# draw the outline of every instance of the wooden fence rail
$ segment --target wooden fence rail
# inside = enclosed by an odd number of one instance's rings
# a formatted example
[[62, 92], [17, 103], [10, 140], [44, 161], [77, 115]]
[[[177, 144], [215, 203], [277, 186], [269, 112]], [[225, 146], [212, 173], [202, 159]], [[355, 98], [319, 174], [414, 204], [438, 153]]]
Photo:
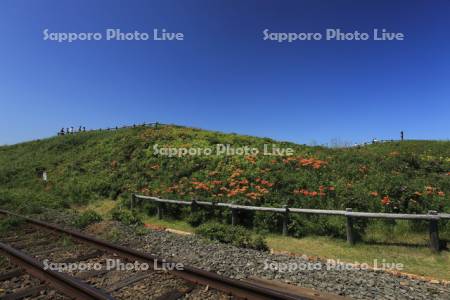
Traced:
[[232, 225], [238, 224], [238, 210], [273, 212], [283, 214], [283, 235], [287, 235], [288, 232], [287, 227], [289, 219], [289, 214], [294, 213], [306, 214], [329, 215], [341, 216], [346, 218], [346, 230], [347, 242], [352, 245], [355, 243], [355, 235], [353, 227], [353, 220], [359, 218], [382, 219], [422, 220], [429, 221], [429, 226], [430, 248], [434, 251], [440, 251], [440, 245], [438, 227], [438, 220], [450, 219], [450, 213], [438, 213], [435, 211], [429, 211], [428, 214], [407, 214], [385, 213], [359, 212], [353, 212], [351, 208], [344, 210], [302, 209], [304, 208], [290, 208], [284, 205], [282, 208], [270, 207], [247, 206], [228, 203], [197, 201], [196, 200], [190, 201], [163, 199], [156, 197], [133, 194], [131, 201], [131, 209], [136, 204], [138, 200], [149, 200], [158, 203], [157, 210], [158, 217], [162, 218], [165, 203], [170, 204], [183, 205], [190, 206], [193, 211], [197, 210], [199, 206], [203, 206], [224, 207], [232, 210]]

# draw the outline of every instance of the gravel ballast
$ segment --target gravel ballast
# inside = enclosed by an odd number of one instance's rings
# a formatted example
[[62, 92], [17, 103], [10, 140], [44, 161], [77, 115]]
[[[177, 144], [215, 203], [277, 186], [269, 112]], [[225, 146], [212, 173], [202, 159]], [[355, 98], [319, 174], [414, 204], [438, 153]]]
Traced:
[[[194, 235], [178, 235], [163, 231], [151, 231], [140, 239], [144, 245], [142, 249], [159, 257], [180, 262], [220, 274], [228, 277], [241, 279], [253, 276], [268, 279], [273, 279], [321, 291], [350, 297], [356, 299], [450, 299], [450, 287], [440, 284], [435, 284], [405, 276], [395, 276], [384, 271], [359, 268], [350, 269], [327, 267], [326, 261], [311, 261], [304, 257], [297, 257], [239, 248], [229, 245], [208, 241]], [[290, 266], [291, 270], [281, 270]]]

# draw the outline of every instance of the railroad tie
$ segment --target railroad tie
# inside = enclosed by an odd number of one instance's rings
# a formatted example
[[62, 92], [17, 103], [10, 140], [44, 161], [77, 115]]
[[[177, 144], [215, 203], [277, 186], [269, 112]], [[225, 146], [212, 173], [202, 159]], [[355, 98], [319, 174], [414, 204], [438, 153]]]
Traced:
[[182, 290], [176, 289], [170, 290], [172, 291], [167, 292], [156, 298], [154, 299], [157, 300], [176, 300], [181, 298], [192, 291], [194, 289], [191, 285], [191, 287]]
[[16, 277], [20, 276], [24, 274], [24, 270], [20, 268], [17, 268], [2, 274], [0, 274], [0, 281], [5, 281], [10, 279]]
[[83, 261], [98, 257], [104, 254], [105, 253], [101, 250], [97, 250], [99, 249], [95, 250], [86, 254], [83, 254], [76, 257], [64, 259], [64, 260], [60, 262], [64, 263], [74, 263]]
[[117, 282], [106, 288], [107, 292], [110, 293], [111, 293], [120, 289], [124, 287], [128, 286], [144, 279], [151, 276], [153, 274], [149, 273], [139, 273], [134, 276], [127, 278], [121, 281]]
[[0, 300], [14, 300], [23, 299], [23, 298], [36, 296], [43, 290], [48, 289], [47, 285], [42, 284], [37, 286], [26, 288], [21, 289], [18, 291], [14, 293], [5, 295], [0, 297]]

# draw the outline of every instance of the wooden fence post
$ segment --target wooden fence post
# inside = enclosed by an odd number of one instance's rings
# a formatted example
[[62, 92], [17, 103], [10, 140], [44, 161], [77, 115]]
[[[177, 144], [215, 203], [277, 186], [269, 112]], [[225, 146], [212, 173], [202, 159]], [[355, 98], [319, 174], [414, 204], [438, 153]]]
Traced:
[[214, 218], [215, 216], [217, 204], [215, 201], [212, 201], [211, 204], [211, 208], [210, 215], [211, 213], [210, 217]]
[[197, 204], [196, 200], [192, 200], [191, 203], [191, 213], [195, 213], [196, 212], [198, 208], [198, 204]]
[[[440, 250], [440, 245], [438, 229], [438, 220], [430, 220], [429, 223], [429, 228], [430, 244], [430, 248], [435, 252], [439, 252]], [[430, 210], [429, 212], [428, 210], [428, 214], [433, 215], [437, 215], [437, 212], [435, 211]]]
[[133, 193], [131, 197], [130, 209], [133, 210], [133, 207], [135, 203], [136, 199], [136, 195]]
[[287, 236], [288, 234], [288, 228], [289, 214], [289, 210], [287, 205], [285, 205], [282, 207], [286, 210], [285, 211], [283, 214], [283, 221], [282, 234], [283, 236]]
[[162, 219], [163, 217], [163, 203], [158, 202], [157, 209], [157, 217], [158, 219]]
[[[353, 226], [353, 222], [352, 217], [348, 216], [346, 216], [346, 232], [347, 240], [348, 244], [353, 245], [354, 245], [355, 241], [354, 240]], [[346, 208], [346, 212], [352, 212], [352, 208]]]
[[233, 227], [235, 225], [237, 225], [238, 221], [238, 210], [234, 208], [231, 208], [232, 214], [232, 223]]

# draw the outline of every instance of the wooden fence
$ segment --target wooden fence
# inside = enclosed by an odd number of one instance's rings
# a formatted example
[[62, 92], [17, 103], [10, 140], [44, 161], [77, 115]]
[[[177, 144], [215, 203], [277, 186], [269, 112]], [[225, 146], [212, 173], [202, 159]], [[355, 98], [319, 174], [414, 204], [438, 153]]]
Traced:
[[344, 210], [330, 210], [314, 209], [292, 208], [285, 206], [281, 208], [269, 207], [248, 206], [226, 203], [199, 201], [189, 201], [162, 199], [155, 197], [133, 194], [131, 201], [131, 208], [136, 205], [138, 200], [149, 200], [157, 203], [157, 212], [158, 218], [162, 218], [165, 203], [170, 204], [183, 205], [190, 206], [193, 212], [200, 206], [221, 207], [231, 209], [232, 215], [232, 226], [238, 223], [238, 210], [257, 211], [261, 211], [279, 213], [283, 215], [283, 222], [282, 231], [283, 235], [287, 235], [288, 229], [289, 214], [293, 213], [306, 214], [329, 215], [341, 216], [346, 218], [346, 230], [347, 242], [352, 246], [355, 241], [355, 235], [353, 227], [353, 220], [357, 218], [382, 219], [419, 220], [425, 220], [429, 222], [429, 226], [430, 248], [434, 251], [440, 251], [440, 245], [438, 227], [438, 220], [450, 219], [450, 213], [439, 213], [435, 211], [429, 211], [428, 214], [407, 214], [385, 213], [357, 212], [353, 212], [351, 208]]

